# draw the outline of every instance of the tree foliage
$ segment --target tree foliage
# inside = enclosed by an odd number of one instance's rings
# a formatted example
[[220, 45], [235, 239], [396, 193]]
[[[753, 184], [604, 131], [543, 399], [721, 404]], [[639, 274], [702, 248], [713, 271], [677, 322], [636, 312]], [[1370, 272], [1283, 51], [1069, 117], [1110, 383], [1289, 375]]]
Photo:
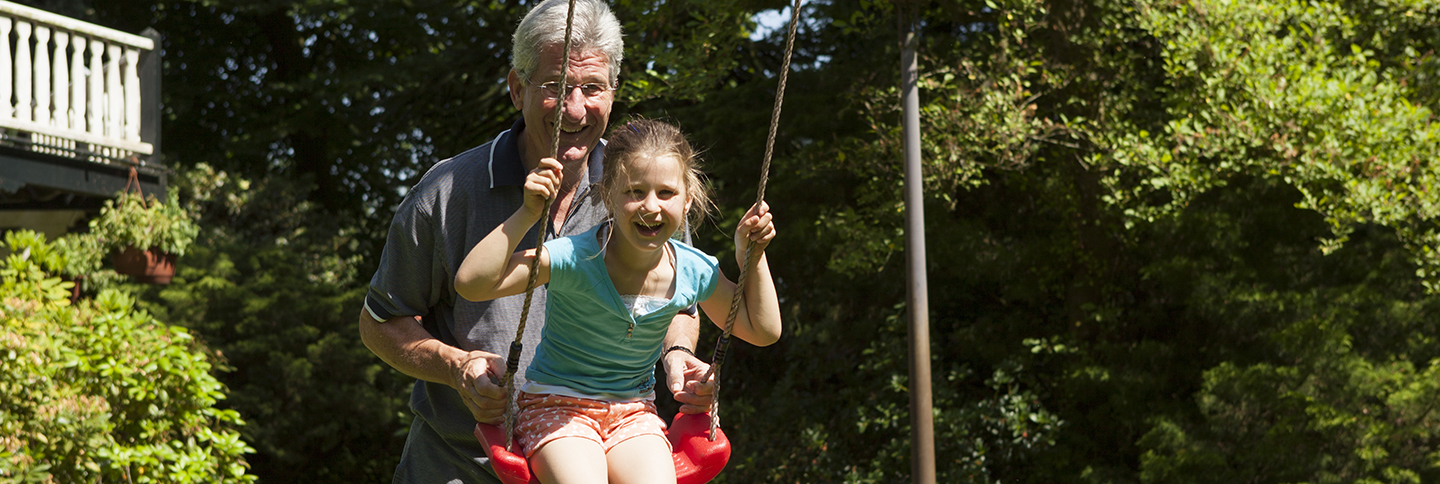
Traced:
[[[858, 1], [806, 3], [767, 194], [783, 237], [769, 249], [785, 307], [786, 337], [772, 348], [733, 348], [721, 404], [736, 453], [721, 482], [898, 482], [910, 475], [898, 85], [902, 18], [918, 20], [936, 433], [941, 482], [1428, 482], [1438, 480], [1436, 292], [1440, 263], [1435, 215], [1438, 5], [1429, 1], [994, 0]], [[469, 0], [258, 2], [168, 0], [97, 2], [82, 14], [128, 31], [154, 26], [165, 35], [165, 156], [185, 174], [185, 198], [204, 213], [202, 240], [172, 287], [147, 291], [150, 311], [188, 327], [227, 357], [232, 406], [244, 416], [258, 474], [280, 480], [377, 480], [397, 456], [405, 380], [364, 352], [351, 325], [392, 209], [428, 165], [485, 141], [515, 120], [503, 85], [510, 30], [530, 2]], [[729, 261], [727, 227], [752, 201], [783, 49], [783, 29], [761, 31], [754, 15], [785, 7], [776, 0], [618, 0], [629, 43], [616, 117], [635, 114], [674, 120], [702, 149], [722, 213], [699, 234], [699, 245]]]
[[[841, 118], [839, 123], [798, 115], [783, 130], [792, 142], [783, 171], [800, 178], [770, 202], [817, 230], [795, 253], [785, 254], [787, 286], [805, 331], [789, 336], [780, 362], [761, 356], [765, 373], [789, 365], [787, 376], [830, 385], [828, 396], [805, 399], [759, 438], [824, 430], [823, 443], [791, 444], [816, 463], [801, 469], [775, 465], [753, 474], [772, 480], [891, 482], [907, 476], [903, 326], [888, 321], [877, 300], [901, 301], [898, 76], [868, 79], [857, 65], [897, 64], [899, 36], [889, 21], [909, 6], [920, 9], [926, 206], [937, 429], [941, 479], [947, 482], [1164, 482], [1433, 481], [1436, 423], [1425, 402], [1434, 401], [1431, 328], [1430, 259], [1433, 99], [1411, 85], [1426, 72], [1433, 32], [1422, 5], [1327, 2], [988, 2], [963, 3], [820, 3], [808, 12], [836, 27], [816, 36], [831, 59], [794, 88], [848, 101], [819, 115]], [[814, 405], [829, 398], [860, 404], [857, 410]], [[787, 393], [756, 408], [782, 408]], [[793, 449], [766, 460], [795, 462]], [[795, 194], [806, 185], [827, 187], [820, 193]], [[801, 361], [836, 354], [827, 365]], [[851, 277], [832, 287], [835, 273]], [[1365, 25], [1356, 18], [1391, 20]]]

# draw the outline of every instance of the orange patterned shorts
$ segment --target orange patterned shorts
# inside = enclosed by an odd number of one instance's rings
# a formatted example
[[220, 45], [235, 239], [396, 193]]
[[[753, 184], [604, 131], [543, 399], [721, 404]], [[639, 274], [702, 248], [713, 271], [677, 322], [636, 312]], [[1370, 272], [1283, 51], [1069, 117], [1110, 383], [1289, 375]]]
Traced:
[[580, 437], [597, 443], [608, 453], [611, 448], [628, 439], [644, 435], [655, 435], [665, 440], [665, 423], [658, 415], [653, 401], [615, 402], [548, 394], [533, 394], [521, 392], [517, 402], [520, 409], [517, 427], [519, 442], [527, 458], [543, 445], [556, 439], [568, 437]]

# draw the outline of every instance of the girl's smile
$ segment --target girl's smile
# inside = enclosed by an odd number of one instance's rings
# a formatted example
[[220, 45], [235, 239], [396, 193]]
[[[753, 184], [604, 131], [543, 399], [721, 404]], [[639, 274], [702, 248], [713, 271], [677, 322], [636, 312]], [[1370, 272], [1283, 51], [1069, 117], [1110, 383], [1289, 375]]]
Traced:
[[664, 225], [663, 221], [658, 220], [653, 222], [645, 221], [646, 217], [642, 214], [640, 222], [636, 222], [636, 227], [638, 232], [647, 237], [654, 237], [663, 229]]

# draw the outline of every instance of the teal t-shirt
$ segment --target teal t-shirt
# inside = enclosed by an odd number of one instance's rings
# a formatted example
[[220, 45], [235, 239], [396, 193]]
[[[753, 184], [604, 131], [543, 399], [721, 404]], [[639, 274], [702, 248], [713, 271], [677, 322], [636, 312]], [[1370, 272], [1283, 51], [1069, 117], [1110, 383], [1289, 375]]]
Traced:
[[717, 285], [720, 275], [716, 259], [682, 242], [671, 240], [669, 244], [675, 256], [674, 295], [663, 307], [638, 317], [633, 316], [610, 280], [597, 236], [603, 225], [583, 233], [549, 241], [544, 245], [549, 255], [550, 277], [546, 310], [547, 318], [535, 355], [525, 376], [533, 383], [565, 387], [583, 394], [621, 399], [641, 398], [651, 393], [655, 384], [654, 367], [662, 352], [661, 344], [674, 316], [681, 310], [709, 298]]

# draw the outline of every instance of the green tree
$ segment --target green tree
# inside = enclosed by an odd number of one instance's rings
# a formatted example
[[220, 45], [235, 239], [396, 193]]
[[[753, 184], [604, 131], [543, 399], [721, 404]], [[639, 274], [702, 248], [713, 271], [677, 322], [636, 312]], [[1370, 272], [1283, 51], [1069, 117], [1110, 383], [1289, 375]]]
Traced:
[[[1423, 458], [1434, 445], [1427, 380], [1435, 347], [1425, 333], [1430, 249], [1430, 93], [1407, 86], [1425, 74], [1432, 30], [1419, 20], [1430, 8], [1363, 3], [1005, 2], [920, 3], [930, 279], [939, 429], [946, 482], [1156, 481], [1419, 480], [1436, 472]], [[794, 183], [771, 202], [816, 227], [778, 273], [790, 281], [803, 331], [785, 340], [786, 361], [763, 360], [757, 367], [830, 388], [769, 425], [802, 443], [774, 447], [769, 461], [811, 463], [733, 474], [775, 480], [894, 481], [907, 473], [903, 337], [899, 324], [885, 325], [884, 301], [901, 301], [898, 76], [866, 76], [866, 65], [897, 65], [896, 4], [817, 3], [813, 51], [817, 72], [791, 79], [797, 92], [828, 94], [795, 100], [799, 111], [783, 129], [782, 168]], [[1212, 459], [1259, 434], [1276, 435], [1270, 446], [1246, 447], [1245, 463]], [[1310, 345], [1342, 349], [1360, 338], [1375, 342], [1367, 353], [1310, 351]], [[1284, 442], [1325, 437], [1334, 445], [1285, 447]], [[829, 399], [862, 404], [858, 410], [815, 404]], [[1232, 424], [1242, 417], [1254, 434], [1236, 434]], [[1358, 28], [1354, 17], [1388, 20]], [[1384, 414], [1351, 422], [1331, 416]], [[778, 397], [756, 408], [786, 408]], [[1261, 449], [1301, 453], [1289, 460]]]

